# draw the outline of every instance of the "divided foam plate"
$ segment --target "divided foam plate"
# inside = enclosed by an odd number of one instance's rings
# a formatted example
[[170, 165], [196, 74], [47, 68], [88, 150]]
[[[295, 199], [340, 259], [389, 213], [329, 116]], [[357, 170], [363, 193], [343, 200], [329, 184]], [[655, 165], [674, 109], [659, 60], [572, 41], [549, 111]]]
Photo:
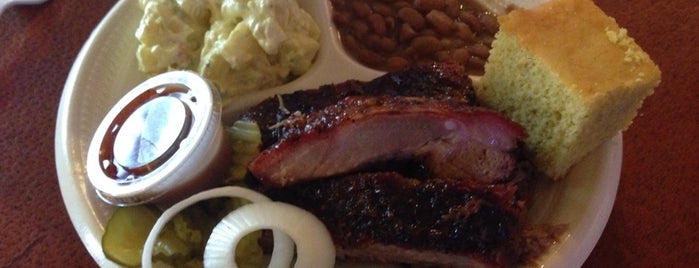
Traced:
[[[96, 128], [109, 109], [128, 91], [147, 78], [138, 71], [135, 53], [138, 44], [134, 34], [141, 16], [137, 1], [119, 1], [96, 28], [79, 53], [67, 79], [58, 109], [55, 142], [55, 155], [59, 184], [66, 208], [76, 230], [89, 253], [100, 267], [118, 267], [104, 256], [101, 246], [101, 237], [113, 208], [99, 200], [87, 179], [85, 161], [89, 143]], [[620, 133], [589, 155], [572, 169], [567, 177], [557, 182], [540, 185], [530, 213], [530, 221], [538, 223], [567, 223], [569, 227], [561, 242], [553, 246], [541, 260], [542, 265], [548, 267], [580, 267], [589, 254], [600, 236], [609, 216], [616, 194], [621, 166], [622, 142]], [[308, 72], [297, 79], [285, 85], [237, 98], [226, 107], [225, 113], [232, 118], [249, 107], [270, 96], [302, 89], [316, 88], [321, 85], [342, 82], [349, 79], [367, 80], [380, 76], [382, 72], [366, 68], [345, 54], [330, 19], [330, 1], [301, 0], [299, 4], [314, 17], [321, 30], [321, 47], [314, 64]], [[530, 6], [543, 1], [539, 0], [499, 0], [493, 9], [502, 8], [514, 2], [522, 6]], [[340, 264], [340, 266], [357, 266], [354, 264]]]

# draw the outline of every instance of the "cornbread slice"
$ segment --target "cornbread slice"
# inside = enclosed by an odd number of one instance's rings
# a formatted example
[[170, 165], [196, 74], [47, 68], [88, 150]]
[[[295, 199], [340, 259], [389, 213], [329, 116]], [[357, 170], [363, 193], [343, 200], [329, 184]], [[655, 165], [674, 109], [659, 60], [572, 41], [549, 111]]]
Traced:
[[619, 27], [614, 19], [608, 16], [590, 0], [553, 0], [531, 9], [519, 9], [498, 17], [500, 27], [485, 67], [485, 73], [477, 90], [478, 98], [486, 105], [500, 111], [525, 127], [529, 135], [525, 145], [535, 154], [535, 163], [545, 174], [555, 179], [565, 175], [571, 166], [602, 143], [630, 125], [645, 97], [649, 96], [660, 81], [660, 70], [643, 50], [627, 34], [626, 29]]

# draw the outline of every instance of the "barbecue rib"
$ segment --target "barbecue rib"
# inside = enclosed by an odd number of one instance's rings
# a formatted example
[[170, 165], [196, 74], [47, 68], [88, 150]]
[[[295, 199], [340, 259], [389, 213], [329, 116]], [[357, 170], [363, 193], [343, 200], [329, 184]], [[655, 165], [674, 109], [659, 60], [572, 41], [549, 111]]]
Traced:
[[513, 184], [481, 185], [472, 183], [467, 180], [419, 180], [406, 178], [394, 172], [376, 172], [372, 173], [359, 173], [331, 179], [317, 180], [281, 188], [267, 188], [266, 193], [273, 199], [290, 203], [307, 209], [322, 220], [333, 237], [339, 258], [419, 265], [435, 265], [448, 267], [471, 266], [511, 266], [516, 263], [519, 253], [516, 245], [524, 208], [516, 195], [517, 186]]
[[291, 203], [308, 210], [320, 218], [333, 236], [339, 258], [427, 266], [462, 267], [513, 267], [526, 253], [523, 231], [529, 183], [536, 171], [525, 158], [521, 143], [526, 135], [521, 127], [495, 112], [477, 106], [470, 81], [461, 68], [452, 65], [436, 64], [414, 67], [395, 73], [390, 73], [368, 82], [352, 81], [270, 98], [249, 110], [241, 119], [256, 122], [262, 131], [263, 151], [250, 165], [249, 185], [274, 199]]
[[379, 162], [410, 159], [423, 163], [431, 177], [456, 179], [461, 178], [474, 179], [489, 183], [507, 178], [517, 162], [512, 153], [525, 136], [523, 129], [506, 118], [490, 110], [469, 106], [461, 101], [395, 96], [373, 97], [354, 96], [346, 98], [333, 105], [305, 116], [292, 117], [282, 123], [284, 138], [260, 154], [249, 166], [251, 173], [264, 183], [283, 186], [303, 181], [350, 173]]
[[253, 107], [243, 115], [241, 119], [257, 122], [260, 127], [262, 134], [263, 148], [270, 146], [282, 138], [282, 129], [273, 127], [289, 116], [289, 112], [298, 112], [302, 114], [307, 114], [322, 109], [350, 96], [378, 96], [383, 95], [417, 97], [427, 97], [435, 99], [453, 99], [463, 101], [475, 105], [475, 94], [471, 82], [461, 66], [439, 63], [432, 65], [421, 65], [409, 68], [398, 72], [388, 73], [373, 80], [366, 82], [351, 80], [339, 84], [322, 86], [314, 90], [303, 90], [270, 98]]

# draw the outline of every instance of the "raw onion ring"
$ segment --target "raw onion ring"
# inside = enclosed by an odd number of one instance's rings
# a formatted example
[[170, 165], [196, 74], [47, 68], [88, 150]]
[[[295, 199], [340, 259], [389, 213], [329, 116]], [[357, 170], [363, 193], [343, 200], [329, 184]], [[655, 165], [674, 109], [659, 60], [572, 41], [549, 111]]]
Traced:
[[[235, 267], [235, 246], [244, 236], [251, 232], [262, 229], [270, 229], [284, 232], [297, 242], [297, 256], [294, 267], [298, 268], [309, 267], [333, 267], [335, 263], [335, 248], [329, 233], [323, 223], [308, 211], [286, 203], [278, 202], [261, 202], [246, 205], [234, 210], [222, 219], [214, 228], [204, 251], [204, 267]], [[289, 267], [290, 261], [278, 259], [273, 255], [269, 267]]]
[[[216, 198], [227, 197], [243, 198], [255, 203], [271, 202], [269, 198], [255, 191], [246, 188], [235, 186], [227, 186], [203, 191], [181, 201], [164, 211], [162, 215], [159, 217], [148, 236], [144, 245], [141, 261], [142, 268], [152, 268], [152, 255], [153, 247], [159, 234], [168, 222], [178, 213], [184, 209], [200, 201]], [[294, 253], [293, 251], [294, 247], [293, 241], [285, 233], [273, 230], [274, 244], [272, 255], [275, 264], [291, 263]]]

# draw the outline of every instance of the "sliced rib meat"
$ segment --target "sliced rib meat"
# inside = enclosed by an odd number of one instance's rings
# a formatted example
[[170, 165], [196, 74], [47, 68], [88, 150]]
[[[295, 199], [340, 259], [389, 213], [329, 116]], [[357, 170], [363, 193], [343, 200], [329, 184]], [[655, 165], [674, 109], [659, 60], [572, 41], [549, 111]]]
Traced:
[[250, 172], [264, 183], [279, 186], [289, 185], [302, 181], [328, 177], [357, 171], [372, 164], [390, 160], [417, 159], [425, 165], [432, 178], [473, 179], [489, 183], [503, 179], [510, 175], [517, 161], [514, 151], [525, 136], [524, 129], [499, 114], [490, 110], [471, 106], [461, 101], [424, 98], [389, 96], [374, 97], [356, 96], [346, 98], [317, 112], [293, 117], [283, 122], [283, 139], [260, 154], [249, 166]]
[[413, 66], [397, 72], [391, 72], [370, 81], [363, 81], [351, 80], [337, 84], [324, 85], [312, 90], [301, 90], [288, 94], [272, 97], [253, 107], [243, 115], [241, 119], [257, 122], [260, 127], [262, 134], [263, 148], [270, 146], [281, 139], [281, 128], [270, 128], [289, 116], [288, 112], [299, 112], [303, 114], [307, 114], [324, 108], [350, 96], [376, 96], [383, 95], [421, 97], [426, 97], [436, 99], [452, 99], [464, 101], [475, 105], [475, 94], [470, 80], [462, 67], [457, 65], [442, 63], [436, 63]]
[[425, 265], [444, 267], [461, 267], [467, 264], [488, 267], [507, 267], [515, 265], [520, 253], [517, 247], [521, 225], [526, 211], [517, 192], [521, 182], [490, 185], [473, 184], [463, 180], [441, 180], [433, 179], [422, 181], [404, 177], [394, 172], [377, 172], [373, 173], [359, 173], [328, 179], [305, 182], [283, 188], [263, 187], [263, 191], [272, 199], [290, 203], [306, 209], [321, 219], [329, 230], [336, 245], [338, 257], [345, 259]]
[[529, 191], [529, 181], [536, 176], [536, 170], [526, 159], [521, 144], [526, 135], [522, 128], [496, 112], [477, 107], [470, 81], [462, 69], [446, 64], [412, 67], [399, 72], [389, 73], [369, 82], [351, 81], [279, 96], [264, 101], [243, 115], [242, 119], [256, 122], [261, 127], [263, 152], [249, 165], [248, 184], [275, 200], [291, 203], [310, 211], [322, 220], [332, 235], [339, 258], [431, 267], [513, 267], [522, 259], [528, 259], [528, 244], [536, 244], [522, 234]]

